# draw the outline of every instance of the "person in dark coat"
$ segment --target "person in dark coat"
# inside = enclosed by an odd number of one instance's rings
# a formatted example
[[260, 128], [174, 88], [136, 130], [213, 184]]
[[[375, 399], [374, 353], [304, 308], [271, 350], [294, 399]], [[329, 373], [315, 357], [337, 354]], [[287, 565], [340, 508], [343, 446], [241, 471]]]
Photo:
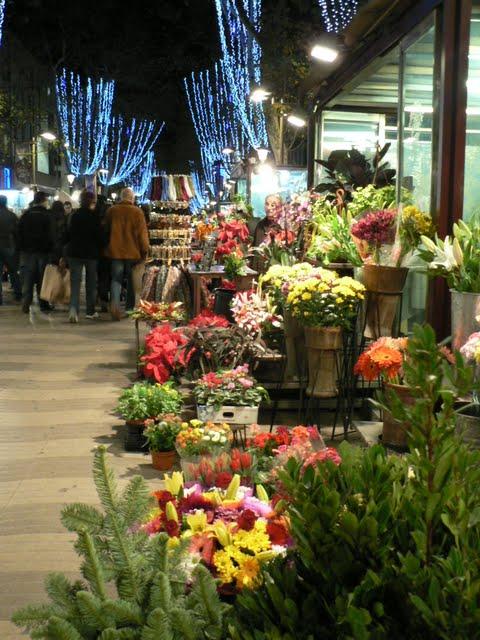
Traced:
[[95, 310], [97, 279], [97, 265], [104, 242], [104, 234], [100, 219], [96, 214], [96, 197], [94, 193], [84, 190], [80, 197], [80, 207], [72, 213], [67, 228], [67, 232], [65, 236], [66, 254], [70, 268], [71, 288], [71, 295], [69, 317], [70, 323], [77, 323], [79, 314], [80, 290], [83, 269], [85, 268], [86, 276], [86, 319], [95, 319], [99, 317]]
[[18, 219], [14, 212], [7, 208], [7, 197], [0, 194], [0, 304], [3, 304], [2, 283], [2, 275], [4, 266], [6, 266], [14, 292], [15, 299], [20, 302], [22, 295], [18, 269], [17, 236]]
[[[107, 312], [108, 310], [110, 289], [111, 273], [111, 260], [105, 255], [105, 251], [102, 251], [97, 264], [97, 293], [100, 303], [102, 312]], [[109, 243], [108, 231], [105, 222], [106, 213], [109, 207], [106, 196], [101, 195], [97, 195], [96, 214], [100, 221], [104, 230], [105, 238], [105, 246]]]
[[51, 308], [48, 302], [40, 298], [40, 294], [44, 272], [49, 256], [53, 252], [55, 234], [53, 220], [48, 211], [48, 196], [45, 192], [39, 191], [35, 193], [32, 205], [21, 216], [18, 223], [18, 247], [20, 251], [20, 265], [23, 278], [22, 297], [22, 309], [24, 313], [29, 313], [33, 298], [33, 292], [35, 285], [41, 311], [48, 312]]

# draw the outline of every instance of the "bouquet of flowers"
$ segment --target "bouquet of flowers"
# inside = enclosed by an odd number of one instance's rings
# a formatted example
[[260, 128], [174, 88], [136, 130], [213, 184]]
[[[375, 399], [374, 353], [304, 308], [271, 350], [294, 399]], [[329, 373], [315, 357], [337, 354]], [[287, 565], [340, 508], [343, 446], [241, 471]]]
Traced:
[[400, 266], [406, 257], [414, 251], [422, 243], [422, 236], [430, 238], [434, 237], [435, 231], [435, 227], [429, 214], [421, 211], [416, 206], [410, 205], [403, 207], [401, 214], [399, 233], [400, 237], [400, 252], [398, 257], [396, 266]]
[[179, 455], [184, 458], [205, 455], [217, 454], [229, 448], [233, 435], [228, 424], [216, 424], [209, 422], [205, 423], [199, 420], [194, 419], [187, 422], [181, 422], [181, 429], [176, 438], [175, 446]]
[[251, 485], [254, 468], [254, 461], [253, 457], [249, 452], [240, 450], [236, 448], [227, 453], [227, 452], [221, 454], [215, 458], [209, 457], [202, 457], [199, 463], [188, 463], [186, 471], [186, 477], [191, 480], [200, 484], [205, 487], [209, 488], [214, 487], [222, 489], [226, 489], [236, 473], [239, 475], [243, 484]]
[[232, 281], [239, 276], [247, 275], [247, 263], [243, 252], [240, 247], [237, 246], [235, 250], [226, 255], [223, 260], [225, 277], [229, 280]]
[[173, 374], [178, 372], [184, 368], [188, 362], [190, 356], [185, 351], [184, 347], [187, 343], [187, 338], [179, 331], [174, 329], [168, 324], [162, 324], [153, 328], [147, 335], [145, 339], [145, 353], [140, 359], [143, 364], [143, 370], [145, 377], [152, 378], [161, 383], [166, 382]]
[[436, 236], [434, 241], [425, 235], [422, 236], [421, 256], [429, 265], [429, 275], [445, 277], [450, 288], [455, 291], [464, 292], [480, 293], [480, 253], [478, 249], [480, 245], [480, 223], [474, 220], [468, 224], [460, 220], [453, 227], [453, 240], [449, 235], [442, 240]]
[[179, 302], [167, 303], [157, 303], [140, 300], [138, 307], [128, 314], [134, 319], [143, 320], [150, 323], [163, 323], [165, 322], [175, 324], [182, 323], [185, 319], [185, 313], [183, 303]]
[[335, 272], [322, 269], [317, 269], [314, 276], [294, 284], [290, 288], [287, 298], [287, 303], [291, 310], [293, 316], [298, 318], [301, 323], [307, 326], [320, 327], [338, 327], [349, 328], [357, 316], [359, 303], [364, 297], [365, 287], [357, 281], [349, 277], [339, 278]]
[[264, 330], [269, 330], [282, 327], [282, 316], [275, 314], [276, 309], [270, 302], [268, 297], [263, 298], [252, 291], [248, 292], [240, 292], [235, 295], [231, 304], [233, 316], [237, 325], [253, 336], [260, 336]]
[[275, 265], [271, 266], [265, 274], [260, 277], [259, 282], [259, 288], [260, 292], [265, 292], [271, 295], [276, 305], [282, 308], [285, 304], [286, 298], [290, 285], [295, 282], [302, 280], [310, 276], [315, 268], [309, 263], [298, 263], [292, 266]]
[[312, 234], [307, 253], [308, 257], [319, 260], [326, 265], [332, 263], [347, 263], [359, 266], [361, 261], [350, 231], [352, 221], [351, 216], [347, 213], [340, 215], [335, 207], [327, 200], [322, 198], [317, 201], [313, 208], [313, 215], [311, 229]]
[[224, 328], [228, 328], [230, 324], [227, 319], [223, 316], [217, 315], [213, 313], [210, 309], [205, 309], [188, 323], [188, 327], [191, 327], [199, 329]]
[[202, 405], [214, 406], [218, 408], [225, 405], [232, 406], [243, 406], [258, 407], [262, 400], [268, 400], [268, 393], [262, 386], [258, 385], [253, 377], [249, 374], [248, 365], [242, 365], [230, 370], [222, 370], [215, 372], [206, 374], [198, 380], [193, 391], [197, 404]]
[[354, 373], [361, 376], [368, 381], [373, 381], [380, 378], [386, 381], [399, 384], [402, 377], [402, 368], [408, 345], [408, 338], [398, 338], [382, 337], [369, 346], [360, 356], [354, 368]]
[[158, 506], [138, 528], [151, 536], [164, 531], [170, 536], [172, 545], [177, 545], [179, 541], [188, 541], [192, 564], [202, 562], [219, 581], [219, 591], [225, 594], [234, 594], [245, 588], [254, 588], [260, 584], [261, 565], [286, 552], [291, 543], [288, 519], [273, 505], [262, 485], [257, 486], [255, 497], [253, 489], [241, 485], [239, 476], [235, 475], [226, 489], [208, 490], [199, 484], [188, 487], [184, 486], [182, 474], [177, 473], [165, 477], [165, 490], [154, 493]]
[[386, 251], [390, 255], [395, 242], [396, 234], [397, 210], [380, 210], [367, 212], [362, 218], [352, 225], [351, 230], [352, 237], [357, 241], [357, 246], [360, 256], [364, 262], [379, 265], [385, 258]]

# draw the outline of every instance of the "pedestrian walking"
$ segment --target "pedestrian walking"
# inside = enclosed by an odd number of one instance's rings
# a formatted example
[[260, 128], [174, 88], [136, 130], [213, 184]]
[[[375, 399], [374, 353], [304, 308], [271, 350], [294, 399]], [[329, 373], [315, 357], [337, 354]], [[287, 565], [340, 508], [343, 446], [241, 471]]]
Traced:
[[96, 197], [94, 193], [84, 190], [80, 196], [80, 207], [71, 214], [64, 237], [65, 243], [65, 253], [70, 269], [71, 293], [69, 319], [70, 323], [78, 323], [80, 300], [80, 292], [83, 269], [85, 269], [86, 295], [86, 319], [95, 319], [99, 317], [95, 310], [97, 286], [97, 267], [100, 254], [104, 244], [104, 235], [101, 223], [95, 211], [96, 203]]
[[[111, 260], [106, 255], [106, 250], [103, 250], [98, 261], [97, 272], [97, 296], [101, 306], [101, 312], [108, 311], [109, 300], [111, 281]], [[106, 239], [106, 244], [108, 244], [106, 221], [106, 214], [109, 207], [107, 203], [107, 198], [101, 194], [97, 196], [96, 214], [102, 225]]]
[[58, 265], [60, 260], [63, 256], [64, 250], [64, 240], [67, 228], [67, 224], [69, 217], [66, 212], [65, 204], [58, 200], [53, 202], [50, 210], [50, 214], [53, 218], [54, 238], [54, 246], [49, 262], [53, 263]]
[[18, 219], [14, 212], [7, 208], [7, 197], [0, 194], [0, 304], [3, 304], [2, 277], [4, 267], [6, 265], [16, 301], [21, 301], [21, 288], [18, 270], [19, 266], [18, 261], [17, 243]]
[[40, 294], [44, 271], [54, 247], [54, 240], [55, 234], [53, 220], [48, 211], [48, 196], [46, 192], [39, 191], [34, 194], [33, 202], [20, 218], [18, 224], [18, 247], [20, 251], [20, 263], [22, 278], [22, 309], [24, 313], [29, 313], [35, 286], [41, 311], [48, 312], [51, 308], [48, 302], [40, 298]]
[[134, 205], [135, 197], [133, 190], [129, 188], [124, 188], [121, 193], [121, 202], [111, 207], [108, 211], [106, 217], [106, 223], [109, 230], [109, 241], [107, 255], [112, 259], [111, 270], [111, 312], [113, 320], [120, 320], [121, 316], [120, 307], [120, 298], [124, 277], [127, 280], [126, 311], [133, 309], [135, 304], [135, 290], [132, 275], [132, 271], [135, 266], [141, 267], [141, 263], [145, 261], [149, 250], [149, 244], [147, 227], [142, 209]]

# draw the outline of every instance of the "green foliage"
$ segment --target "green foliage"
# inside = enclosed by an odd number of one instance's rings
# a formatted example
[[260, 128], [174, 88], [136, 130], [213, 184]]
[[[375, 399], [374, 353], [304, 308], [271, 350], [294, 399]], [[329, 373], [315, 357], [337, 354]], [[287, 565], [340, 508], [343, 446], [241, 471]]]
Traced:
[[62, 515], [64, 525], [79, 536], [74, 546], [82, 559], [82, 573], [86, 582], [71, 583], [61, 574], [51, 574], [46, 581], [46, 589], [51, 604], [26, 607], [16, 612], [12, 618], [15, 624], [28, 630], [32, 639], [45, 640], [179, 640], [219, 640], [225, 637], [224, 620], [229, 607], [220, 602], [216, 589], [216, 584], [208, 571], [200, 565], [187, 574], [185, 570], [185, 544], [172, 551], [168, 550], [166, 534], [150, 538], [142, 533], [135, 533], [131, 527], [147, 514], [152, 505], [147, 486], [142, 478], [133, 478], [123, 492], [119, 492], [114, 475], [106, 462], [105, 447], [100, 447], [95, 454], [93, 472], [98, 494], [104, 513], [88, 505], [79, 504], [67, 506]]
[[363, 451], [344, 443], [341, 447], [342, 464], [337, 467], [329, 462], [302, 473], [300, 465], [291, 459], [281, 477], [285, 490], [293, 499], [290, 511], [292, 532], [297, 548], [286, 557], [268, 566], [262, 587], [257, 591], [243, 592], [237, 600], [237, 620], [230, 631], [234, 640], [292, 640], [352, 638], [361, 639], [457, 640], [477, 637], [480, 617], [480, 497], [478, 489], [480, 478], [480, 452], [469, 450], [454, 433], [454, 400], [473, 387], [472, 373], [459, 356], [453, 367], [438, 350], [433, 329], [416, 327], [405, 366], [405, 379], [417, 401], [409, 407], [395, 397], [386, 399], [395, 418], [409, 423], [410, 454], [404, 457], [390, 456], [379, 445]]
[[331, 263], [348, 263], [358, 266], [362, 263], [350, 232], [351, 216], [345, 213], [339, 214], [336, 207], [326, 199], [320, 199], [313, 205], [313, 213], [311, 226], [312, 234], [310, 245], [307, 251], [307, 256], [320, 260], [322, 264], [327, 265]]
[[224, 258], [224, 273], [227, 280], [234, 281], [236, 277], [246, 275], [246, 268], [247, 264], [245, 259], [242, 255], [238, 255], [232, 252]]
[[[351, 192], [351, 201], [349, 201], [347, 206], [349, 214], [353, 219], [368, 211], [391, 209], [396, 207], [396, 189], [395, 185], [389, 185], [379, 188], [370, 183], [370, 185], [356, 189]], [[409, 205], [413, 204], [413, 194], [408, 190], [402, 187], [401, 194], [401, 201], [403, 205]]]
[[161, 420], [157, 422], [150, 421], [146, 423], [146, 427], [144, 434], [147, 439], [149, 451], [158, 452], [166, 452], [174, 450], [176, 437], [180, 431], [182, 422], [181, 418], [172, 414], [161, 416]]
[[119, 402], [116, 411], [126, 420], [144, 420], [150, 418], [154, 418], [163, 413], [178, 413], [182, 406], [182, 398], [180, 393], [173, 387], [173, 382], [170, 381], [163, 384], [153, 384], [146, 382], [136, 383], [123, 391], [119, 398]]

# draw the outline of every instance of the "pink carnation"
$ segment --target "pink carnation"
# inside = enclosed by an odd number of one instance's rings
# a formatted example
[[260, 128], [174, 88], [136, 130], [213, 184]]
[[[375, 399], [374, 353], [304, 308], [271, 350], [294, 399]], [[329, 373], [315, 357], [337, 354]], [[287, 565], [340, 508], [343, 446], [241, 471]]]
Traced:
[[332, 461], [337, 467], [341, 462], [341, 458], [337, 450], [331, 447], [326, 448], [311, 454], [306, 459], [303, 466], [303, 470], [306, 470], [307, 467], [311, 466], [315, 468], [318, 463], [322, 463], [328, 460]]

